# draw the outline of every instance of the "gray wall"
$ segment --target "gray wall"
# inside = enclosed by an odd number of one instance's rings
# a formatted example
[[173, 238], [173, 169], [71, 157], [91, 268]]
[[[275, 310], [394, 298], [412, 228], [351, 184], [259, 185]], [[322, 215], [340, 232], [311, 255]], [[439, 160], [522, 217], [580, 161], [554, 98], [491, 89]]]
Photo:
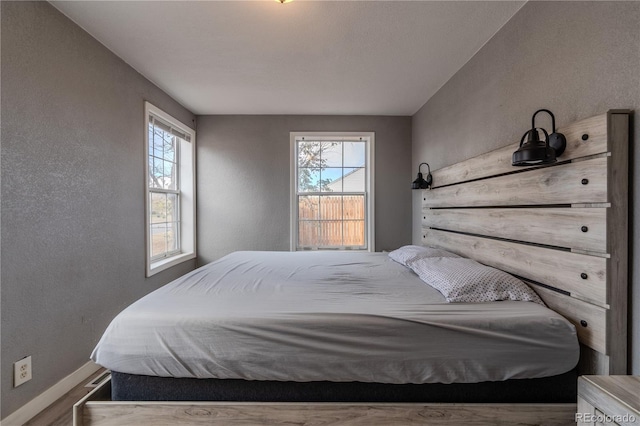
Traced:
[[[530, 117], [535, 110], [545, 107], [554, 112], [559, 126], [615, 108], [630, 108], [640, 112], [640, 2], [529, 2], [451, 79], [413, 116], [413, 163], [429, 161], [434, 170], [518, 141], [530, 125]], [[640, 256], [633, 256], [632, 287], [630, 296], [631, 312], [632, 357], [631, 363], [634, 374], [640, 374]], [[635, 149], [631, 159], [632, 167], [634, 228], [630, 231], [635, 253], [639, 251], [640, 231], [637, 221], [640, 216], [640, 189], [638, 168], [632, 166], [640, 164], [640, 149]], [[420, 242], [420, 198], [416, 193], [413, 198], [413, 242]], [[636, 117], [633, 131], [637, 138], [640, 128]], [[540, 124], [549, 127], [542, 114]]]
[[198, 246], [199, 264], [205, 264], [235, 250], [289, 250], [290, 202], [290, 131], [375, 131], [375, 216], [376, 250], [395, 248], [411, 241], [411, 196], [410, 184], [412, 180], [411, 149], [411, 117], [343, 116], [198, 116]]
[[[132, 301], [193, 268], [196, 262], [192, 261], [145, 280], [144, 215], [144, 126], [143, 100], [148, 100], [188, 124], [193, 125], [193, 115], [148, 81], [46, 2], [3, 2], [1, 35], [2, 181], [2, 213], [1, 373], [2, 417], [6, 416], [87, 362], [90, 352], [111, 319]], [[33, 380], [12, 390], [12, 363], [27, 355], [33, 356]]]

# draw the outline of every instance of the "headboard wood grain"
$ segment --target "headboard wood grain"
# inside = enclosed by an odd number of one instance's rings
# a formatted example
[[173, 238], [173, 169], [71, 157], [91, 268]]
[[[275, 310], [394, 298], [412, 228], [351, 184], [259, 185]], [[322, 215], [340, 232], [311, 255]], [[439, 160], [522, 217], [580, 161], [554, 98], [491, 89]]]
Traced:
[[531, 284], [548, 306], [566, 317], [576, 326], [583, 351], [580, 368], [582, 374], [627, 374], [628, 214], [629, 125], [631, 112], [627, 110], [612, 110], [607, 113], [576, 122], [558, 130], [567, 136], [567, 148], [556, 164], [523, 168], [511, 166], [511, 156], [519, 144], [513, 144], [433, 172], [434, 188], [423, 192], [423, 242], [427, 245], [443, 248], [514, 274]]

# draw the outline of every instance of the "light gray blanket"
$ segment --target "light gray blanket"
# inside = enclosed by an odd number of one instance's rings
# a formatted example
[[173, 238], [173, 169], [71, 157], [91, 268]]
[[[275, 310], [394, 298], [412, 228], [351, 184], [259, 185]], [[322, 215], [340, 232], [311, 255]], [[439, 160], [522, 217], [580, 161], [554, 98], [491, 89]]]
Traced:
[[579, 350], [575, 328], [560, 315], [536, 303], [511, 301], [480, 303], [446, 303], [440, 293], [423, 282], [410, 270], [380, 253], [320, 252], [236, 252], [190, 273], [144, 297], [127, 308], [112, 321], [90, 358], [100, 365], [119, 372], [152, 376], [291, 381], [350, 381], [392, 383], [465, 383], [551, 376], [570, 371], [578, 362]]

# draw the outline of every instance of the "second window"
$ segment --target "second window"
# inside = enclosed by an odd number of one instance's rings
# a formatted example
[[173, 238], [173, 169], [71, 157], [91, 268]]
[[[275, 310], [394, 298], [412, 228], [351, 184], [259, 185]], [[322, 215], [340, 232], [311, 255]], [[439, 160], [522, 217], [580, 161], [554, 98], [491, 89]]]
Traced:
[[294, 207], [292, 211], [292, 250], [329, 249], [343, 249], [372, 250], [371, 203], [371, 189], [372, 185], [371, 160], [373, 145], [373, 135], [368, 133], [359, 135], [292, 134], [292, 203]]

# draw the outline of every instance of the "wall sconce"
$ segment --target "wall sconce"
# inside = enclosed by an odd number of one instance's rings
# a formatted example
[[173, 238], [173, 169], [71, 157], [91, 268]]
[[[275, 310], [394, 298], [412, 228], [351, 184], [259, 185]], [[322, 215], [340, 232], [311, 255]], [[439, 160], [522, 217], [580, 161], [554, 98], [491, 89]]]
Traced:
[[[412, 184], [412, 189], [427, 189], [431, 187], [433, 179], [430, 171], [430, 167], [428, 163], [421, 163], [419, 166], [419, 171], [416, 180]], [[424, 177], [420, 170], [422, 165], [426, 165], [428, 168], [428, 173], [425, 181]]]
[[[566, 139], [564, 135], [556, 132], [555, 123], [555, 118], [552, 112], [546, 109], [540, 109], [533, 114], [532, 119], [532, 128], [522, 136], [518, 150], [513, 153], [512, 158], [512, 166], [526, 166], [553, 163], [557, 161], [557, 156], [559, 156], [565, 151], [566, 145]], [[543, 128], [537, 128], [535, 125], [535, 116], [541, 112], [546, 112], [551, 116], [552, 122], [552, 133], [550, 134]], [[545, 136], [545, 141], [540, 141], [538, 130], [542, 130]], [[527, 140], [525, 143], [525, 136]]]

